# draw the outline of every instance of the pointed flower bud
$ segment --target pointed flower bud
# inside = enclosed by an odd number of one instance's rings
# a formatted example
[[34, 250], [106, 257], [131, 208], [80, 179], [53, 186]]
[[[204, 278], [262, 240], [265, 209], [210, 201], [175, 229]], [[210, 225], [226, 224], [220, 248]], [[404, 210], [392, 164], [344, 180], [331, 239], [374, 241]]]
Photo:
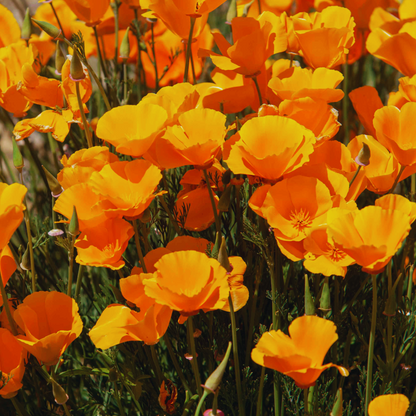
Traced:
[[232, 344], [230, 341], [225, 355], [221, 363], [220, 364], [208, 378], [206, 382], [203, 386], [205, 391], [209, 394], [210, 393], [215, 393], [215, 392], [219, 385], [222, 379], [224, 373], [227, 366], [227, 363], [230, 355]]
[[29, 247], [27, 247], [22, 257], [22, 262], [21, 260], [20, 266], [22, 269], [26, 271], [31, 269], [30, 258], [30, 252]]
[[232, 173], [230, 169], [227, 169], [222, 176], [222, 178], [221, 179], [224, 185], [228, 185], [230, 183], [231, 179], [231, 175]]
[[226, 18], [226, 23], [230, 25], [234, 17], [237, 17], [237, 7], [236, 0], [231, 0], [229, 6]]
[[73, 212], [69, 226], [68, 231], [68, 232], [73, 235], [78, 235], [79, 233], [79, 225], [77, 213], [76, 208], [77, 207], [73, 206]]
[[362, 148], [355, 159], [355, 161], [358, 165], [363, 166], [368, 166], [370, 163], [371, 152], [369, 147], [366, 143], [362, 143]]
[[126, 60], [129, 58], [130, 52], [130, 47], [129, 36], [130, 28], [128, 27], [125, 33], [121, 43], [120, 48], [119, 56], [121, 59]]
[[327, 311], [331, 310], [330, 296], [329, 281], [328, 277], [325, 277], [325, 279], [321, 295], [319, 309], [324, 310], [322, 311]]
[[55, 40], [56, 39], [63, 39], [62, 32], [62, 31], [53, 25], [47, 22], [33, 19], [31, 20], [45, 32]]
[[305, 315], [315, 315], [315, 306], [310, 290], [310, 289], [308, 277], [305, 273]]
[[216, 235], [216, 239], [213, 247], [211, 252], [211, 256], [216, 259], [218, 259], [218, 255], [220, 248], [221, 242], [221, 238], [219, 233], [217, 231]]
[[42, 167], [45, 173], [49, 188], [51, 192], [53, 197], [57, 198], [62, 192], [63, 191], [61, 186], [55, 177], [43, 166]]
[[29, 40], [32, 32], [31, 21], [30, 12], [28, 7], [26, 10], [26, 12], [22, 26], [21, 35], [21, 39], [25, 40]]
[[74, 82], [82, 81], [86, 76], [84, 72], [82, 64], [79, 58], [78, 54], [74, 49], [73, 54], [70, 66], [70, 77]]
[[68, 401], [69, 397], [61, 385], [58, 384], [55, 380], [51, 379], [52, 385], [52, 389], [55, 400], [57, 404], [61, 404], [62, 405], [66, 403]]
[[225, 190], [221, 196], [217, 207], [219, 211], [224, 212], [228, 212], [230, 204], [231, 192], [231, 190], [232, 186], [228, 186]]
[[16, 141], [13, 137], [12, 141], [13, 149], [13, 163], [16, 169], [20, 172], [22, 171], [24, 164], [22, 156]]
[[218, 256], [218, 260], [223, 267], [229, 272], [231, 271], [231, 266], [229, 262], [226, 246], [225, 238], [223, 236]]
[[66, 58], [62, 51], [60, 44], [60, 43], [59, 39], [56, 43], [55, 65], [56, 70], [55, 71], [57, 75], [61, 75], [62, 68], [66, 60]]
[[339, 388], [337, 392], [335, 402], [331, 411], [330, 416], [342, 416], [343, 411], [342, 400], [342, 388]]

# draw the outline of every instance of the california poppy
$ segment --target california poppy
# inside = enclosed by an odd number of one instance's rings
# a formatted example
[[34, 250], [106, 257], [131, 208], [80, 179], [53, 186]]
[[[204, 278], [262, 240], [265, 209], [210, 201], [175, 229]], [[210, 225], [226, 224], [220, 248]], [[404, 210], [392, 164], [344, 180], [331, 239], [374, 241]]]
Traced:
[[[2, 280], [4, 287], [10, 278], [16, 270], [16, 263], [10, 248], [7, 244], [0, 252], [0, 277]], [[0, 306], [2, 306], [4, 301], [0, 293]]]
[[108, 8], [110, 4], [110, 0], [65, 0], [66, 3], [76, 16], [88, 26], [95, 26], [100, 23], [101, 19], [104, 15]]
[[332, 344], [339, 338], [336, 332], [336, 325], [331, 321], [311, 315], [296, 318], [289, 326], [289, 337], [281, 331], [272, 331], [264, 333], [253, 350], [251, 356], [254, 362], [262, 366], [276, 370], [292, 378], [298, 387], [307, 388], [314, 385], [321, 373], [326, 369], [332, 367], [336, 367], [343, 376], [348, 376], [348, 371], [343, 367], [331, 363], [323, 365], [324, 358]]
[[389, 394], [387, 395], [382, 395], [377, 397], [371, 401], [368, 408], [368, 412], [369, 416], [389, 416], [394, 414], [396, 416], [405, 416], [409, 405], [409, 399], [405, 395], [401, 394]]

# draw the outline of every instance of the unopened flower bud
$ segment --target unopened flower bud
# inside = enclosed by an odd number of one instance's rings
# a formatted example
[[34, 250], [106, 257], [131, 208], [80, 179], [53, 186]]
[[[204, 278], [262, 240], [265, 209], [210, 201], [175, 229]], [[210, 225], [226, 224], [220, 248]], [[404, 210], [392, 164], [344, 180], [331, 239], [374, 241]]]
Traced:
[[86, 76], [84, 72], [82, 64], [79, 58], [78, 54], [74, 49], [73, 53], [70, 66], [70, 77], [73, 81], [78, 82], [83, 80]]
[[68, 401], [69, 397], [63, 388], [56, 381], [52, 379], [52, 387], [53, 395], [57, 404], [61, 404], [62, 405], [66, 403]]
[[226, 17], [226, 23], [230, 25], [234, 17], [237, 17], [237, 7], [236, 0], [231, 0], [229, 6], [228, 11]]
[[79, 225], [77, 213], [76, 208], [77, 207], [73, 206], [73, 212], [69, 226], [68, 231], [68, 232], [73, 235], [78, 235], [79, 233]]
[[122, 41], [120, 47], [119, 57], [124, 60], [126, 60], [129, 58], [130, 52], [130, 47], [129, 36], [130, 28], [128, 27], [125, 33]]
[[221, 245], [219, 250], [218, 259], [218, 260], [223, 267], [229, 272], [231, 271], [231, 266], [229, 262], [228, 256], [226, 248], [226, 244], [225, 239], [226, 238], [222, 237]]
[[13, 163], [16, 169], [20, 172], [22, 171], [24, 164], [22, 156], [19, 148], [18, 148], [16, 140], [13, 137], [12, 141], [13, 151]]
[[25, 40], [29, 40], [32, 32], [31, 21], [30, 12], [28, 7], [26, 10], [26, 13], [23, 21], [21, 33], [21, 39]]
[[305, 273], [305, 301], [304, 299], [305, 305], [305, 315], [315, 315], [315, 305], [310, 291], [309, 280], [308, 276]]
[[230, 183], [231, 179], [231, 175], [232, 173], [230, 169], [227, 169], [222, 176], [222, 178], [221, 179], [224, 185], [228, 185]]
[[28, 246], [25, 251], [22, 257], [22, 262], [21, 260], [20, 266], [22, 269], [26, 271], [31, 269], [30, 254], [29, 246]]
[[49, 188], [51, 192], [53, 197], [57, 198], [62, 192], [63, 191], [61, 186], [55, 177], [43, 166], [42, 166], [44, 173], [45, 173]]
[[231, 192], [232, 186], [228, 186], [225, 190], [221, 196], [217, 207], [219, 211], [224, 212], [228, 212], [230, 204]]
[[230, 355], [232, 344], [230, 341], [225, 355], [221, 363], [220, 364], [208, 378], [205, 384], [204, 386], [203, 384], [204, 390], [208, 393], [214, 393], [218, 387], [222, 379], [224, 373], [227, 366], [227, 363]]
[[339, 388], [337, 392], [335, 402], [331, 411], [330, 416], [342, 416], [343, 411], [342, 400], [342, 388]]
[[324, 310], [322, 311], [327, 311], [331, 310], [330, 297], [329, 281], [328, 277], [325, 277], [325, 279], [321, 295], [319, 309]]
[[63, 39], [62, 32], [62, 31], [53, 25], [47, 22], [33, 19], [31, 20], [45, 32], [54, 39], [59, 39], [57, 38]]
[[369, 147], [366, 143], [362, 143], [362, 148], [355, 159], [355, 161], [358, 165], [363, 166], [368, 166], [370, 162], [371, 152]]
[[56, 43], [55, 65], [56, 73], [57, 75], [61, 75], [62, 69], [63, 66], [66, 60], [66, 58], [62, 51], [60, 44], [60, 43], [59, 39]]

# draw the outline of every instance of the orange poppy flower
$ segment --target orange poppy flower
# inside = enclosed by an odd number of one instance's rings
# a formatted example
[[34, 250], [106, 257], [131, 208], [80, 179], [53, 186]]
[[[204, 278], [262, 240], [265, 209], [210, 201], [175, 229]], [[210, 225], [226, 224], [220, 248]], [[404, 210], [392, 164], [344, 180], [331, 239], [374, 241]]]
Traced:
[[204, 168], [209, 167], [214, 161], [224, 142], [226, 131], [225, 122], [227, 117], [216, 110], [197, 108], [199, 109], [193, 109], [181, 114], [178, 118], [178, 125], [168, 126], [162, 138], [155, 142], [155, 146], [145, 155], [145, 158], [166, 169], [189, 165], [192, 165]]
[[156, 188], [162, 177], [160, 170], [148, 161], [140, 159], [129, 162], [116, 162], [105, 165], [100, 172], [93, 172], [89, 181], [90, 186], [95, 193], [101, 197], [101, 201], [97, 201], [97, 206], [93, 209], [107, 214], [112, 217], [119, 216], [136, 217], [142, 214], [156, 196], [161, 195], [166, 191], [155, 193]]
[[46, 365], [54, 365], [59, 362], [60, 357], [66, 349], [81, 333], [83, 328], [83, 324], [78, 312], [78, 306], [76, 302], [65, 294], [58, 292], [37, 292], [28, 296], [24, 299], [23, 303], [18, 306], [13, 316], [16, 322], [23, 330], [26, 335], [18, 335], [16, 338], [20, 345], [38, 359], [38, 360]]
[[312, 273], [318, 274], [320, 273], [326, 276], [330, 276], [333, 275], [345, 277], [347, 270], [347, 266], [351, 265], [355, 263], [353, 259], [340, 249], [335, 247], [329, 240], [326, 230], [328, 225], [323, 224], [309, 231], [303, 243], [304, 248], [307, 252], [305, 255], [305, 260], [303, 264], [306, 269]]
[[[251, 4], [248, 11], [248, 17], [257, 17], [261, 14], [259, 11], [259, 4], [260, 2], [261, 12], [268, 11], [272, 12], [276, 15], [279, 16], [282, 12], [289, 11], [294, 1], [295, 0], [277, 0], [279, 1], [271, 0], [262, 0]], [[237, 12], [238, 16], [242, 16], [247, 6], [251, 1], [249, 0], [237, 0]], [[299, 3], [299, 0], [296, 2]]]
[[215, 42], [220, 50], [220, 54], [205, 50], [199, 50], [199, 56], [210, 56], [214, 65], [223, 70], [229, 71], [233, 71], [246, 76], [257, 76], [261, 71], [266, 61], [271, 55], [285, 51], [287, 47], [287, 41], [285, 29], [278, 18], [270, 12], [264, 12], [258, 19], [250, 18], [237, 17], [232, 20], [233, 46], [228, 42], [223, 35], [218, 32], [213, 33]]
[[276, 370], [292, 378], [295, 382], [297, 386], [304, 389], [314, 385], [321, 373], [326, 369], [332, 367], [336, 367], [343, 376], [348, 376], [349, 374], [346, 368], [331, 363], [323, 365], [323, 361], [330, 347], [338, 338], [335, 324], [328, 320], [315, 316], [310, 315], [296, 318], [289, 326], [289, 337], [281, 331], [272, 331], [264, 333], [253, 350], [251, 356], [254, 362], [262, 366]]
[[295, 121], [281, 116], [265, 116], [252, 119], [245, 123], [239, 132], [240, 138], [231, 148], [230, 156], [225, 161], [234, 174], [244, 174], [256, 176], [271, 181], [277, 181], [281, 176], [294, 170], [301, 166], [309, 160], [309, 156], [313, 151], [313, 147], [316, 141], [313, 133]]
[[376, 131], [377, 140], [387, 148], [391, 152], [392, 152], [400, 164], [406, 166], [416, 163], [416, 142], [415, 138], [416, 128], [413, 122], [416, 115], [416, 103], [408, 102], [400, 109], [394, 106], [387, 106], [380, 109], [375, 112], [373, 123]]
[[[84, 229], [96, 227], [103, 223], [110, 216], [98, 208], [94, 207], [103, 199], [103, 197], [94, 193], [90, 184], [86, 183], [79, 184], [76, 184], [65, 190], [56, 201], [54, 206], [54, 210], [69, 219], [66, 221], [68, 224], [73, 214], [73, 207], [76, 207], [80, 230], [83, 231]], [[118, 215], [114, 215], [115, 218]]]
[[143, 318], [140, 318], [140, 313], [134, 311], [123, 305], [115, 304], [110, 305], [104, 310], [96, 324], [89, 333], [90, 338], [96, 347], [102, 349], [106, 349], [124, 342], [133, 341], [142, 341], [148, 345], [156, 344], [165, 333], [168, 327], [171, 317], [172, 311], [169, 307], [160, 305], [153, 303], [146, 311]]
[[377, 397], [371, 401], [368, 408], [368, 412], [369, 416], [388, 416], [392, 415], [399, 416], [405, 416], [410, 403], [408, 398], [402, 394], [391, 394], [387, 395], [382, 395]]
[[340, 215], [338, 211], [329, 211], [327, 219], [328, 229], [328, 234], [334, 243], [335, 247], [339, 248], [354, 259], [357, 263], [363, 267], [363, 271], [371, 273], [378, 273], [382, 271], [391, 258], [400, 247], [410, 230], [411, 217], [398, 210], [384, 209], [379, 206], [368, 206], [360, 210], [353, 211]]
[[20, 33], [21, 33], [19, 25], [16, 20], [12, 12], [5, 7], [5, 6], [0, 4], [0, 25], [2, 29], [0, 36], [0, 48], [5, 47], [20, 40]]
[[65, 0], [66, 3], [76, 16], [88, 26], [95, 26], [99, 24], [101, 20], [108, 8], [110, 4], [110, 0]]
[[28, 357], [28, 355], [21, 345], [16, 340], [10, 331], [4, 328], [0, 328], [0, 396], [6, 399], [14, 397], [19, 389], [23, 387], [22, 380], [25, 370], [25, 361]]
[[102, 139], [112, 144], [116, 147], [117, 152], [137, 157], [142, 156], [149, 148], [157, 136], [161, 131], [167, 119], [167, 112], [161, 107], [155, 104], [143, 103], [136, 105], [127, 105], [114, 108], [107, 112], [99, 119], [97, 127], [97, 136]]
[[341, 83], [344, 78], [341, 72], [324, 68], [318, 68], [314, 70], [307, 68], [301, 68], [295, 66], [284, 71], [277, 76], [272, 78], [268, 85], [281, 100], [293, 100], [308, 97], [316, 101], [321, 100], [328, 103], [338, 101], [342, 99], [344, 95], [343, 91], [335, 88]]
[[22, 221], [23, 219], [23, 212], [25, 208], [23, 200], [27, 191], [26, 187], [20, 184], [14, 184], [8, 185], [5, 183], [0, 183], [0, 227], [1, 231], [0, 236], [0, 250], [2, 250], [8, 243], [13, 234]]
[[179, 10], [188, 15], [195, 17], [199, 17], [203, 14], [209, 13], [218, 7], [226, 1], [226, 0], [183, 0], [172, 0]]
[[106, 164], [118, 161], [117, 156], [110, 152], [108, 147], [102, 146], [95, 146], [87, 149], [81, 149], [73, 154], [68, 158], [65, 154], [61, 160], [61, 164], [65, 167], [58, 173], [57, 178], [62, 187], [66, 189], [78, 183], [86, 183], [94, 171], [99, 172]]
[[292, 17], [294, 35], [298, 43], [299, 53], [303, 58], [306, 64], [313, 68], [325, 67], [326, 68], [333, 68], [346, 62], [346, 56], [347, 50], [354, 44], [354, 31], [355, 23], [350, 11], [346, 8], [334, 6], [325, 8], [321, 13], [318, 12], [310, 14], [301, 13]]
[[399, 211], [408, 216], [411, 224], [416, 218], [416, 204], [410, 201], [406, 198], [400, 195], [396, 194], [389, 194], [383, 196], [375, 201], [375, 206], [379, 206], [386, 210], [395, 210]]
[[[16, 268], [16, 263], [10, 248], [7, 244], [3, 249], [0, 250], [0, 277], [2, 280], [4, 287], [8, 281], [15, 271], [17, 267]], [[3, 304], [3, 299], [0, 293], [0, 306], [4, 305]]]
[[127, 222], [121, 219], [110, 219], [100, 225], [93, 228], [84, 229], [76, 241], [75, 245], [78, 254], [75, 261], [80, 264], [97, 267], [106, 267], [115, 270], [121, 269], [125, 264], [121, 257], [126, 249], [129, 241], [134, 234], [133, 227]]
[[145, 294], [150, 297], [155, 299], [157, 303], [169, 306], [172, 309], [180, 312], [179, 323], [185, 322], [189, 316], [196, 315], [201, 309], [205, 312], [223, 308], [227, 302], [230, 291], [228, 284], [226, 271], [216, 259], [208, 258], [206, 254], [191, 250], [165, 254], [155, 265], [156, 270], [151, 278], [144, 280]]

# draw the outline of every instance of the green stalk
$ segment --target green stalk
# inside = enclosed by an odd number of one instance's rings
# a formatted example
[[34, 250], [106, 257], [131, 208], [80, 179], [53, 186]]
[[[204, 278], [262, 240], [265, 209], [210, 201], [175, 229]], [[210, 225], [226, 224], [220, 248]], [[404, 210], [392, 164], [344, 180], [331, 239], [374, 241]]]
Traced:
[[349, 184], [350, 189], [351, 187], [351, 186], [355, 180], [358, 175], [358, 174], [360, 171], [362, 166], [360, 165], [359, 165], [352, 179]]
[[74, 299], [75, 299], [76, 302], [78, 302], [81, 286], [83, 273], [85, 267], [84, 265], [80, 265], [78, 270], [76, 286]]
[[172, 345], [166, 332], [163, 338], [164, 340], [176, 371], [180, 379], [185, 391], [190, 391], [190, 389], [185, 377], [180, 367], [179, 363], [173, 350]]
[[91, 133], [86, 118], [80, 93], [79, 81], [77, 82], [76, 83], [76, 91], [78, 104], [82, 121], [84, 128], [84, 130], [88, 145], [89, 148], [93, 146], [92, 142]]
[[100, 45], [97, 30], [95, 25], [93, 28], [93, 29], [96, 42], [97, 52], [98, 52], [99, 64], [100, 66], [103, 70], [105, 78], [108, 79], [108, 71], [104, 60], [103, 57]]
[[158, 358], [156, 354], [155, 346], [153, 345], [150, 346], [150, 347], [152, 358], [154, 362], [158, 384], [160, 387], [162, 383], [164, 377], [163, 376]]
[[135, 16], [134, 25], [136, 29], [136, 35], [138, 52], [137, 63], [138, 85], [138, 101], [140, 102], [142, 97], [141, 86], [142, 88], [141, 80], [142, 70], [141, 57], [140, 36], [140, 28], [138, 18], [138, 12], [136, 8], [135, 7], [134, 12]]
[[235, 375], [237, 390], [238, 404], [239, 412], [239, 416], [245, 416], [245, 408], [241, 384], [241, 378], [239, 361], [238, 350], [238, 346], [237, 333], [235, 313], [234, 311], [231, 294], [230, 294], [228, 299], [230, 311], [231, 324], [232, 332], [232, 343], [234, 362], [235, 371]]
[[304, 390], [308, 390], [307, 405], [307, 410], [309, 414], [314, 414], [314, 400], [315, 386], [312, 386], [308, 388], [310, 389], [306, 389]]
[[193, 37], [193, 32], [195, 24], [196, 18], [194, 17], [190, 17], [190, 31], [189, 33], [186, 51], [185, 67], [184, 76], [183, 82], [188, 82], [189, 65], [190, 61], [190, 56], [192, 52], [191, 48]]
[[119, 389], [117, 384], [117, 380], [115, 381], [114, 382], [114, 386], [116, 399], [120, 413], [121, 416], [125, 416], [125, 412], [120, 399]]
[[372, 275], [373, 300], [372, 311], [371, 330], [368, 349], [367, 375], [366, 381], [365, 404], [365, 416], [368, 416], [368, 407], [370, 403], [372, 395], [372, 378], [373, 364], [374, 348], [376, 327], [377, 309], [377, 284], [376, 275]]
[[123, 89], [123, 100], [124, 104], [127, 104], [127, 83], [128, 79], [127, 72], [127, 61], [126, 59], [123, 63], [123, 78], [124, 82]]
[[17, 401], [16, 397], [12, 397], [11, 400], [14, 407], [16, 411], [18, 416], [29, 416], [25, 409], [21, 407], [20, 403]]
[[401, 166], [400, 170], [397, 176], [393, 185], [389, 191], [386, 193], [388, 194], [393, 192], [398, 183], [403, 172], [406, 167], [407, 166]]
[[113, 8], [115, 27], [115, 45], [114, 66], [114, 76], [116, 76], [117, 72], [118, 63], [118, 59], [119, 39], [119, 12], [120, 2], [116, 1], [112, 4]]
[[346, 61], [343, 65], [344, 73], [344, 95], [342, 104], [343, 108], [343, 114], [344, 136], [344, 143], [346, 146], [349, 142], [349, 119], [348, 114], [349, 108], [349, 104], [348, 100], [349, 100], [348, 94], [349, 84], [349, 72], [348, 55], [346, 55]]
[[65, 413], [66, 416], [71, 416], [71, 415], [67, 406], [65, 402], [63, 405], [63, 406]]
[[65, 36], [64, 31], [62, 25], [58, 16], [55, 8], [52, 2], [49, 3], [52, 9], [54, 15], [56, 19], [60, 29], [62, 33], [62, 36]]
[[198, 365], [196, 353], [193, 324], [193, 318], [191, 315], [187, 320], [188, 339], [189, 345], [190, 350], [192, 357], [191, 363], [195, 379], [198, 394], [201, 399], [203, 395], [203, 390], [201, 384], [201, 380]]
[[208, 395], [207, 391], [205, 389], [203, 393], [203, 394], [198, 403], [197, 410], [196, 408], [195, 416], [199, 416], [203, 405], [205, 400]]
[[257, 76], [256, 76], [252, 78], [255, 84], [259, 99], [259, 105], [260, 107], [263, 103], [262, 97], [260, 89], [257, 78]]
[[221, 228], [220, 217], [218, 216], [217, 209], [215, 204], [215, 200], [213, 192], [211, 187], [209, 178], [208, 173], [206, 169], [203, 170], [203, 171], [209, 194], [213, 211], [215, 220], [216, 228], [216, 230], [220, 235], [219, 237], [221, 238]]
[[155, 48], [154, 31], [154, 23], [151, 23], [151, 43], [153, 58], [152, 62], [153, 62], [154, 69], [155, 75], [155, 92], [156, 94], [159, 89], [159, 81], [157, 65], [157, 61]]
[[141, 248], [139, 234], [137, 222], [138, 220], [133, 220], [132, 223], [133, 223], [134, 231], [134, 236], [136, 247], [136, 248], [140, 263], [144, 273], [147, 273], [147, 267], [146, 267], [143, 255]]
[[260, 383], [259, 387], [257, 403], [256, 412], [256, 416], [262, 416], [263, 414], [263, 409], [262, 411], [263, 405], [263, 392], [264, 384], [265, 372], [266, 368], [264, 367], [262, 367], [260, 378]]
[[68, 280], [67, 295], [71, 297], [72, 297], [72, 288], [73, 276], [74, 256], [74, 251], [75, 235], [71, 234], [70, 241], [70, 249], [68, 255], [69, 264], [68, 275]]

